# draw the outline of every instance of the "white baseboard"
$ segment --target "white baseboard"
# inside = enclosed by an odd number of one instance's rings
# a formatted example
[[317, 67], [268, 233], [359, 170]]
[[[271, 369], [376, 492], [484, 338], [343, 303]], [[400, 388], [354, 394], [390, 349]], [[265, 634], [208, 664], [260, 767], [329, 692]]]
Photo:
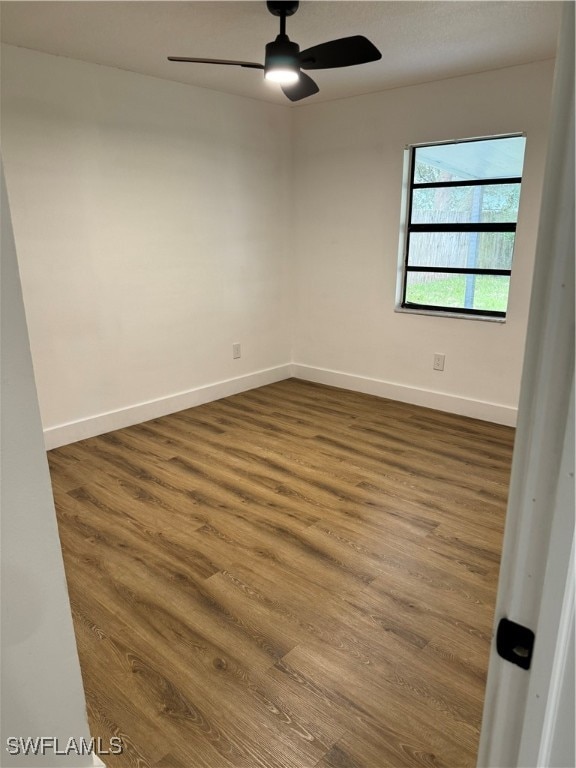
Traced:
[[291, 377], [347, 389], [501, 424], [515, 427], [517, 412], [516, 408], [404, 385], [332, 370], [294, 363], [263, 370], [128, 407], [44, 429], [45, 446], [47, 450], [173, 413]]
[[95, 415], [87, 418], [51, 427], [44, 429], [45, 446], [47, 450], [153, 419], [268, 384], [283, 380], [290, 377], [292, 368], [291, 364], [287, 364], [204, 386], [162, 398], [137, 404], [123, 409]]
[[332, 370], [294, 363], [292, 363], [292, 376], [309, 381], [338, 387], [412, 404], [509, 426], [516, 426], [517, 409], [512, 407], [409, 386]]

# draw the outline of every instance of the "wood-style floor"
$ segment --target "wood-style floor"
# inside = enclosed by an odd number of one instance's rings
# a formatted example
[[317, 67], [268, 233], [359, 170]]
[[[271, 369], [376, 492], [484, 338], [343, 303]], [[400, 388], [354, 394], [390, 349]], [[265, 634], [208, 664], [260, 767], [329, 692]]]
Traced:
[[514, 434], [510, 428], [297, 380], [288, 380], [52, 451], [48, 453], [92, 735], [123, 738], [124, 754], [102, 757], [110, 768], [397, 768], [415, 766], [458, 768], [475, 766]]

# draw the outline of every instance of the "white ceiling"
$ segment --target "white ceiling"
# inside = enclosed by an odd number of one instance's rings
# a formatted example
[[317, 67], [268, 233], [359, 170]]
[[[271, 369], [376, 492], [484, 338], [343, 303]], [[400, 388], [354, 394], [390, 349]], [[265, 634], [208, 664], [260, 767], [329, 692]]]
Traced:
[[[264, 63], [264, 45], [276, 37], [280, 21], [268, 12], [264, 1], [130, 1], [110, 0], [103, 2], [68, 0], [64, 2], [4, 0], [1, 4], [1, 40], [10, 44], [239, 95], [290, 105], [277, 85], [264, 81], [262, 71], [202, 64], [171, 63], [166, 60], [167, 55], [237, 59]], [[298, 104], [307, 104], [546, 59], [554, 57], [562, 3], [535, 0], [489, 1], [434, 0], [379, 2], [368, 0], [304, 0], [296, 14], [287, 20], [287, 33], [302, 49], [332, 39], [360, 33], [369, 38], [382, 52], [382, 60], [351, 68], [311, 72], [321, 91]]]

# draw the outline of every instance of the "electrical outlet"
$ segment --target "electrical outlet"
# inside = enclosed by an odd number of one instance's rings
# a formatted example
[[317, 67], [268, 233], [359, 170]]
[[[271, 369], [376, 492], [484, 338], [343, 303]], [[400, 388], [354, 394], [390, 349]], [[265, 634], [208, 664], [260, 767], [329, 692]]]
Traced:
[[435, 353], [433, 359], [433, 369], [437, 371], [443, 371], [445, 362], [445, 355], [443, 354]]
[[233, 343], [232, 348], [232, 355], [233, 359], [239, 359], [241, 356], [241, 347], [240, 343]]

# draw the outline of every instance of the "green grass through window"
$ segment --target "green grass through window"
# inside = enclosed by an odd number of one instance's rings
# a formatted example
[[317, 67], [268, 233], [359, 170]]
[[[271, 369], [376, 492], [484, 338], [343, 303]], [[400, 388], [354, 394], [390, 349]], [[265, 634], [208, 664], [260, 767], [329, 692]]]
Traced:
[[468, 276], [443, 277], [426, 282], [414, 282], [418, 279], [413, 272], [409, 277], [406, 294], [406, 302], [416, 304], [423, 304], [441, 307], [454, 308], [464, 308], [501, 312], [506, 312], [508, 300], [509, 282], [509, 277], [484, 275], [476, 276], [472, 306], [465, 307], [466, 281]]

